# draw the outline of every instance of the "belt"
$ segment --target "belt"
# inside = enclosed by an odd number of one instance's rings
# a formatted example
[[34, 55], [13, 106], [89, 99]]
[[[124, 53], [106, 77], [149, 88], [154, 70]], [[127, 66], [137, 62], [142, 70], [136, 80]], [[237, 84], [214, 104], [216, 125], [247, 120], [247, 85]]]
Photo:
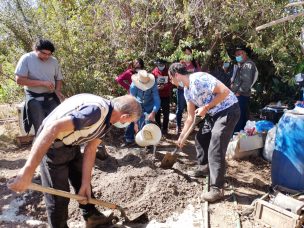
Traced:
[[51, 97], [47, 98], [42, 96], [40, 97], [35, 97], [33, 98], [38, 101], [42, 101], [49, 100], [47, 101], [53, 100], [53, 97]]

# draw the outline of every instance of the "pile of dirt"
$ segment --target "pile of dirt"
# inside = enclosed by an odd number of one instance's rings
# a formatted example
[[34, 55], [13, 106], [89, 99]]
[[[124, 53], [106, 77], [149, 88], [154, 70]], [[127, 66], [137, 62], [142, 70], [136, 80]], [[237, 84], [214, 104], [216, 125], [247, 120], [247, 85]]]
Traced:
[[185, 206], [198, 199], [199, 193], [202, 189], [202, 184], [197, 181], [192, 181], [189, 177], [178, 170], [164, 170], [157, 167], [153, 160], [153, 155], [142, 156], [144, 152], [129, 152], [133, 149], [125, 149], [125, 155], [120, 158], [114, 158], [115, 154], [109, 154], [112, 156], [106, 160], [97, 162], [97, 169], [95, 169], [93, 180], [94, 191], [97, 197], [107, 201], [113, 202], [129, 209], [133, 212], [142, 212], [147, 211], [149, 220], [155, 219], [160, 222], [164, 222], [174, 212], [185, 208]]

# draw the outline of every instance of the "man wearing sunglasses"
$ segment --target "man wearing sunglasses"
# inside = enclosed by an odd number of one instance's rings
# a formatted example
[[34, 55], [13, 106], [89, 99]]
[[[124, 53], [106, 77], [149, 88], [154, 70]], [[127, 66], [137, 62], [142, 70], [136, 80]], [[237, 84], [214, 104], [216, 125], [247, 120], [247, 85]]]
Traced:
[[63, 94], [61, 93], [63, 76], [62, 75], [58, 61], [52, 55], [55, 50], [53, 43], [48, 40], [40, 39], [34, 44], [32, 52], [24, 54], [20, 59], [15, 70], [16, 80], [18, 85], [24, 86], [25, 94], [25, 99], [24, 114], [23, 118], [24, 122], [25, 130], [28, 133], [33, 125], [36, 134], [44, 118], [57, 107], [64, 98]]

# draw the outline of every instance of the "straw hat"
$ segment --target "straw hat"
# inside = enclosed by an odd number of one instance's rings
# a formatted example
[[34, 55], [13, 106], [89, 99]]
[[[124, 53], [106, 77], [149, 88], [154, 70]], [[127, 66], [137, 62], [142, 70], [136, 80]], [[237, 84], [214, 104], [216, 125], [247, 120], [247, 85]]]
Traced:
[[135, 86], [144, 91], [148, 90], [148, 89], [152, 88], [155, 82], [155, 78], [153, 74], [147, 73], [147, 71], [145, 70], [139, 70], [137, 74], [132, 75], [132, 81], [135, 85]]
[[137, 133], [135, 140], [138, 145], [143, 147], [151, 145], [157, 145], [159, 142], [162, 136], [162, 134], [160, 128], [155, 124], [149, 123], [151, 124], [146, 124], [142, 129], [142, 130]]

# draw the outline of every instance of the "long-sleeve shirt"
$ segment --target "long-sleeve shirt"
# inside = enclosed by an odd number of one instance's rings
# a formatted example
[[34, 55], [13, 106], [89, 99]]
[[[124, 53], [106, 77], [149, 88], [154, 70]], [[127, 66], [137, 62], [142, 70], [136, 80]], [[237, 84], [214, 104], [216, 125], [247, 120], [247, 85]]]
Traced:
[[[162, 71], [159, 70], [157, 66], [156, 68], [153, 69], [152, 73], [155, 77], [157, 81], [159, 77], [159, 76], [166, 77], [167, 77], [166, 79], [167, 83], [164, 83], [163, 86], [164, 86], [163, 89], [160, 89], [158, 90], [160, 98], [166, 98], [171, 96], [173, 85], [170, 81], [169, 78], [168, 73], [168, 69], [166, 68]], [[158, 84], [162, 84], [159, 82], [158, 80]]]
[[160, 99], [157, 86], [157, 85], [156, 81], [152, 88], [148, 89], [149, 90], [144, 91], [135, 86], [135, 84], [133, 83], [131, 84], [130, 89], [130, 94], [134, 96], [141, 105], [142, 108], [144, 113], [150, 114], [152, 111], [156, 113], [157, 113], [160, 107]]
[[132, 83], [131, 76], [135, 73], [132, 69], [128, 69], [118, 76], [117, 76], [115, 80], [123, 87], [128, 91], [129, 91], [131, 83]]
[[251, 88], [257, 79], [257, 73], [258, 73], [255, 65], [253, 61], [249, 59], [241, 65], [237, 71], [232, 83], [231, 90], [235, 93], [237, 93], [243, 96], [250, 96], [251, 92]]

